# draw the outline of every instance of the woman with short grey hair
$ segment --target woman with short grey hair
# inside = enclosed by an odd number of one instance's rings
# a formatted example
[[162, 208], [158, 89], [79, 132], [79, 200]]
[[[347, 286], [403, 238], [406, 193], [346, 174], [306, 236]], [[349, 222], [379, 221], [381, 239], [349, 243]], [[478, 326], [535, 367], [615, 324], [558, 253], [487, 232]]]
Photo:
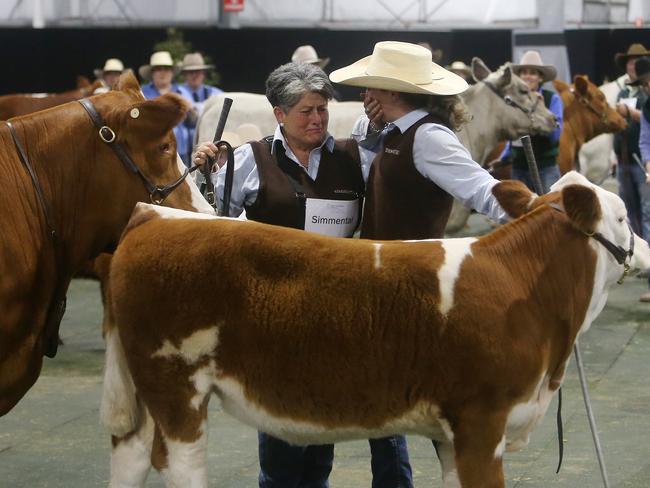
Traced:
[[[235, 168], [229, 216], [238, 216], [245, 210], [247, 218], [261, 222], [295, 228], [338, 237], [351, 237], [359, 224], [365, 183], [361, 168], [360, 151], [355, 140], [349, 139], [335, 141], [328, 131], [328, 102], [333, 96], [333, 88], [326, 74], [317, 65], [289, 63], [276, 68], [266, 79], [266, 95], [272, 106], [278, 125], [273, 135], [241, 146], [235, 150]], [[259, 483], [260, 488], [326, 488], [333, 461], [333, 445], [295, 446], [260, 431], [259, 440], [260, 474]], [[399, 487], [410, 488], [410, 467], [403, 438], [371, 439], [373, 486], [379, 488], [394, 488], [399, 479]], [[202, 164], [210, 157], [218, 157], [217, 149], [211, 141], [199, 146], [193, 158], [195, 164]], [[223, 203], [225, 164], [213, 177], [219, 208]], [[301, 371], [286, 371], [282, 365], [282, 358], [278, 358], [278, 374], [289, 374], [300, 382]]]

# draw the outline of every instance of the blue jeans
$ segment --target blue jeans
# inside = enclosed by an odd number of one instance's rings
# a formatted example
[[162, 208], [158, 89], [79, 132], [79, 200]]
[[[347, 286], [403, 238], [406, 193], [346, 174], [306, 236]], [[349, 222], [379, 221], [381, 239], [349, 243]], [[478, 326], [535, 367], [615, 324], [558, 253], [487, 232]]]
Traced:
[[[549, 192], [551, 185], [560, 179], [560, 171], [558, 165], [556, 164], [552, 166], [542, 167], [538, 169], [544, 193]], [[512, 179], [519, 180], [526, 184], [529, 189], [534, 192], [538, 192], [535, 188], [531, 177], [530, 176], [528, 169], [517, 168], [513, 166], [512, 171]]]
[[646, 182], [645, 174], [641, 167], [635, 164], [623, 164], [619, 163], [617, 167], [617, 178], [619, 186], [619, 195], [624, 202], [627, 210], [630, 223], [635, 233], [647, 240], [650, 238], [650, 189]]
[[[259, 488], [329, 488], [328, 478], [332, 468], [334, 445], [295, 446], [261, 432], [258, 432], [260, 469], [259, 480]], [[413, 488], [412, 476], [407, 449], [406, 440], [402, 435], [369, 440], [371, 451], [371, 464], [373, 476], [372, 488]]]

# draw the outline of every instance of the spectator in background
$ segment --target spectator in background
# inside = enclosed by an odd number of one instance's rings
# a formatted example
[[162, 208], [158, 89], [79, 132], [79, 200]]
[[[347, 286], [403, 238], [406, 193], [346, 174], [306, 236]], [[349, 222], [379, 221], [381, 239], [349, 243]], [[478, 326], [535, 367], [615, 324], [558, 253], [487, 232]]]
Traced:
[[[291, 62], [300, 64], [301, 63], [313, 64], [323, 69], [330, 63], [330, 57], [323, 58], [319, 57], [314, 47], [310, 45], [302, 45], [297, 48], [292, 55]], [[342, 96], [337, 90], [333, 88], [333, 100], [338, 101], [342, 101]]]
[[[634, 68], [635, 80], [628, 83], [633, 87], [638, 87], [643, 92], [644, 98], [643, 104], [639, 106], [640, 109], [638, 145], [641, 156], [641, 160], [637, 160], [630, 164], [630, 167], [635, 165], [639, 169], [643, 179], [637, 187], [639, 193], [640, 201], [641, 234], [645, 240], [650, 240], [650, 178], [648, 175], [650, 171], [650, 98], [647, 96], [650, 95], [650, 57], [641, 57], [636, 59]], [[650, 291], [648, 291], [640, 296], [640, 301], [645, 302], [650, 302]], [[648, 276], [648, 284], [650, 289], [650, 276]]]
[[649, 235], [644, 231], [642, 224], [642, 193], [646, 185], [646, 177], [642, 167], [636, 163], [635, 159], [640, 157], [639, 143], [641, 116], [641, 111], [647, 97], [637, 77], [635, 66], [636, 61], [643, 56], [650, 54], [642, 44], [632, 44], [625, 53], [617, 53], [615, 57], [616, 64], [626, 72], [627, 78], [625, 85], [619, 92], [616, 99], [616, 108], [619, 114], [626, 118], [627, 125], [626, 129], [614, 135], [614, 150], [617, 160], [617, 169], [616, 173], [619, 186], [619, 194], [626, 206], [630, 223], [635, 233], [647, 239]]
[[[206, 65], [203, 56], [198, 52], [186, 54], [181, 65], [181, 72], [184, 77], [184, 82], [181, 86], [190, 94], [190, 99], [197, 118], [201, 115], [205, 101], [214, 94], [224, 93], [221, 89], [204, 83], [207, 73], [215, 67], [207, 64]], [[186, 124], [188, 131], [188, 144], [191, 152], [194, 142], [196, 127], [196, 122], [192, 125]]]
[[[519, 63], [511, 65], [513, 72], [522, 78], [539, 98], [539, 103], [543, 103], [555, 116], [559, 126], [549, 135], [535, 135], [531, 137], [531, 141], [538, 165], [540, 179], [545, 193], [549, 191], [551, 185], [561, 177], [557, 159], [559, 152], [559, 141], [563, 125], [563, 102], [557, 93], [542, 88], [543, 84], [556, 78], [558, 72], [554, 66], [544, 64], [539, 52], [530, 50], [524, 53]], [[524, 182], [532, 191], [536, 191], [529, 171], [527, 162], [521, 142], [519, 140], [509, 142], [501, 156], [502, 160], [507, 163], [512, 163], [512, 178]]]
[[[175, 93], [183, 97], [192, 103], [192, 97], [185, 87], [174, 82], [174, 76], [177, 70], [172, 59], [171, 54], [167, 51], [159, 51], [153, 53], [150, 58], [150, 64], [139, 67], [139, 74], [143, 80], [151, 80], [151, 82], [142, 86], [142, 92], [145, 98], [151, 99], [167, 93]], [[197, 116], [196, 112], [193, 108], [188, 113], [185, 119], [174, 128], [174, 132], [177, 143], [177, 150], [184, 163], [189, 166], [191, 159], [191, 154], [192, 146], [190, 138], [190, 129], [196, 125]]]
[[100, 88], [96, 89], [94, 93], [102, 93], [108, 91], [113, 88], [118, 81], [120, 76], [124, 70], [124, 66], [121, 60], [114, 58], [110, 58], [105, 61], [104, 67], [101, 69], [95, 69], [94, 72], [95, 77], [102, 82], [103, 86]]
[[471, 68], [462, 61], [456, 60], [449, 65], [444, 68], [460, 76], [469, 84], [473, 84], [474, 80], [472, 75]]

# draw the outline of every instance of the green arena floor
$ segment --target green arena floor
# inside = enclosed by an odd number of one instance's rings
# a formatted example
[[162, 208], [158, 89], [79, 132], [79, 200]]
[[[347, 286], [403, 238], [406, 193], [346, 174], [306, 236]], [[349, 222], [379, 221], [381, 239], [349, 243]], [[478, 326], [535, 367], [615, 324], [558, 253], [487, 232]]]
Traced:
[[[101, 305], [97, 283], [76, 279], [70, 289], [68, 310], [61, 329], [65, 343], [54, 360], [46, 360], [40, 379], [14, 410], [0, 420], [0, 487], [83, 487], [107, 487], [109, 475], [109, 438], [98, 421], [104, 347], [100, 329]], [[612, 488], [650, 488], [650, 304], [638, 303], [638, 297], [647, 287], [645, 280], [633, 277], [612, 291], [607, 307], [580, 343]], [[533, 434], [530, 445], [519, 453], [506, 454], [505, 473], [508, 487], [517, 488], [595, 488], [602, 485], [573, 359], [564, 383], [565, 459], [560, 475], [554, 474], [558, 456], [554, 400], [542, 423]], [[232, 488], [257, 486], [257, 451], [256, 432], [223, 413], [216, 399], [211, 403], [209, 445], [209, 486]], [[332, 488], [355, 488], [370, 487], [369, 449], [366, 440], [337, 444], [331, 483]], [[441, 487], [440, 472], [430, 441], [412, 436], [408, 441], [416, 487]], [[151, 472], [146, 487], [164, 486], [158, 474]]]

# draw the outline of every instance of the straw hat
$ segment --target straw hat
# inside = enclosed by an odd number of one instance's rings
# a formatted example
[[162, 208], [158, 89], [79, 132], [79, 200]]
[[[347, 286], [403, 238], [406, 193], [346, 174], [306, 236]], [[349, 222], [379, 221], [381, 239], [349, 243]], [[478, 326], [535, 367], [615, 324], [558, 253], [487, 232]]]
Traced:
[[468, 76], [472, 75], [471, 74], [471, 68], [468, 66], [462, 61], [457, 60], [459, 61], [454, 61], [449, 65], [444, 68], [453, 72], [460, 72]]
[[649, 51], [640, 43], [635, 43], [630, 45], [626, 53], [617, 53], [615, 56], [615, 62], [621, 69], [625, 69], [625, 64], [626, 66], [628, 60], [633, 57], [639, 57], [646, 56], [650, 55], [650, 51]]
[[189, 53], [185, 55], [181, 64], [180, 68], [181, 72], [192, 71], [196, 71], [209, 70], [214, 68], [214, 65], [209, 65], [205, 64], [204, 57], [198, 52], [193, 53]]
[[434, 95], [453, 95], [461, 93], [468, 88], [467, 82], [461, 77], [445, 69], [432, 61], [432, 55], [429, 50], [416, 44], [394, 41], [383, 41], [375, 44], [372, 55], [365, 57], [346, 67], [336, 70], [330, 74], [331, 81], [347, 85], [410, 93]]
[[645, 56], [643, 57], [639, 57], [635, 62], [635, 70], [637, 78], [635, 81], [625, 83], [632, 86], [638, 86], [642, 84], [650, 78], [650, 57]]
[[103, 68], [98, 68], [93, 71], [96, 78], [103, 78], [104, 73], [108, 73], [112, 72], [117, 73], [122, 73], [124, 70], [124, 66], [121, 60], [114, 58], [110, 58], [106, 60]]
[[304, 45], [298, 47], [294, 52], [290, 60], [295, 63], [303, 63], [314, 64], [322, 68], [323, 68], [329, 63], [330, 59], [329, 57], [320, 59], [314, 47], [310, 45]]
[[150, 64], [141, 66], [138, 71], [141, 78], [146, 79], [151, 79], [151, 72], [152, 68], [159, 67], [168, 67], [173, 69], [176, 74], [178, 71], [178, 67], [174, 63], [172, 59], [171, 54], [167, 51], [157, 51], [152, 54], [150, 58]]
[[540, 53], [537, 51], [531, 50], [525, 52], [522, 56], [518, 64], [512, 64], [512, 69], [518, 76], [521, 69], [526, 68], [530, 68], [535, 69], [541, 73], [543, 83], [555, 79], [557, 75], [557, 71], [555, 67], [551, 65], [547, 65], [543, 64]]

